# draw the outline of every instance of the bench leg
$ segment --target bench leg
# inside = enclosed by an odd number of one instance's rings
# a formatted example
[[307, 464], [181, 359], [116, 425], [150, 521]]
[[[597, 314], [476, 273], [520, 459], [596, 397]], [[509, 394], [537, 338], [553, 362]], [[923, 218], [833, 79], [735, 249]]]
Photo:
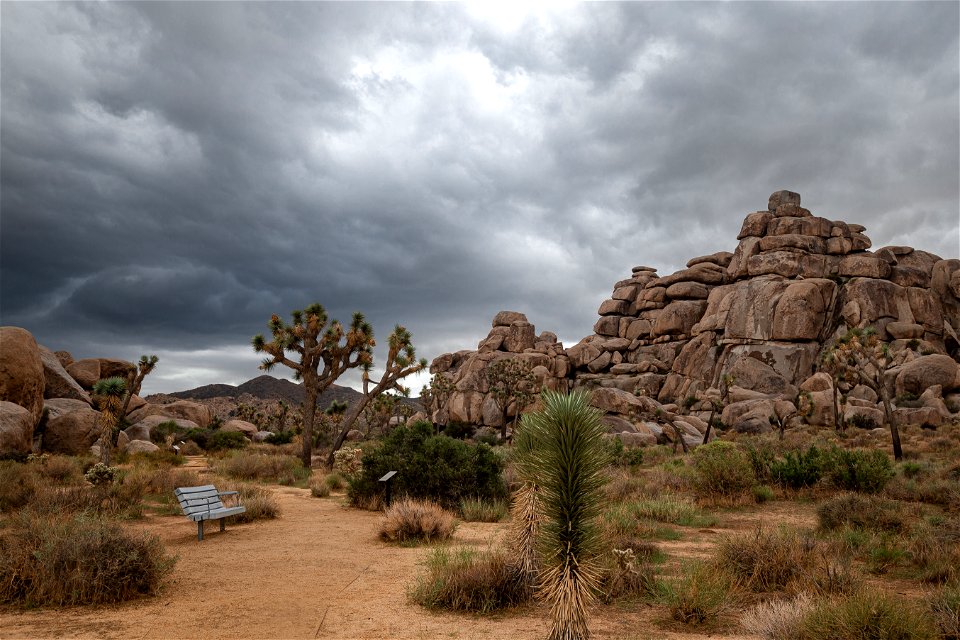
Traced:
[[199, 519], [198, 524], [198, 541], [202, 541], [203, 540], [204, 528], [204, 521]]
[[225, 518], [221, 518], [220, 521], [220, 530], [221, 532], [225, 531]]

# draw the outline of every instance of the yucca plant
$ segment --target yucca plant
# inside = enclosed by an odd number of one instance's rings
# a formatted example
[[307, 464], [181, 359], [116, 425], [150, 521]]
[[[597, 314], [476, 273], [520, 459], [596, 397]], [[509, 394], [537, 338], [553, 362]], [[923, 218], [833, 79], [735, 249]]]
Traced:
[[98, 419], [100, 434], [98, 442], [101, 461], [107, 466], [110, 462], [110, 454], [113, 444], [113, 429], [117, 425], [127, 388], [126, 381], [121, 377], [112, 377], [100, 380], [94, 384], [92, 391], [101, 414]]
[[601, 538], [598, 524], [603, 498], [604, 468], [608, 461], [608, 449], [604, 446], [601, 413], [590, 406], [589, 394], [579, 391], [568, 394], [545, 391], [541, 394], [543, 410], [524, 416], [521, 431], [525, 431], [526, 445], [533, 450], [522, 456], [522, 474], [535, 478], [536, 495], [543, 517], [537, 544], [541, 566], [539, 577], [539, 595], [550, 604], [552, 621], [549, 640], [578, 640], [588, 638], [587, 608], [595, 599], [600, 587], [599, 555]]
[[141, 388], [144, 378], [151, 373], [158, 363], [158, 356], [154, 355], [149, 356], [142, 355], [137, 365], [137, 369], [131, 371], [128, 377], [129, 384], [126, 393], [123, 398], [121, 410], [119, 412], [120, 417], [126, 416], [130, 401], [132, 396], [140, 393]]
[[516, 563], [520, 577], [528, 592], [532, 592], [538, 577], [540, 565], [537, 550], [537, 541], [543, 518], [537, 465], [535, 459], [538, 449], [538, 443], [533, 437], [540, 434], [528, 425], [530, 413], [523, 417], [513, 437], [514, 449], [514, 458], [517, 474], [522, 481], [522, 486], [514, 494], [511, 505], [511, 535], [516, 552]]

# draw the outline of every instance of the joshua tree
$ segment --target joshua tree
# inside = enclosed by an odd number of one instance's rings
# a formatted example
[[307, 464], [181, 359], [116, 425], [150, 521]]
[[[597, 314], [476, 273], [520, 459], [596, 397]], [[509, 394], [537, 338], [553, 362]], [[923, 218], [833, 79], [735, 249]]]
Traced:
[[112, 377], [97, 381], [92, 388], [93, 394], [101, 414], [98, 419], [100, 434], [98, 442], [101, 462], [107, 466], [110, 462], [110, 456], [113, 445], [113, 433], [122, 415], [121, 411], [125, 395], [127, 395], [127, 382], [121, 377]]
[[[259, 368], [267, 372], [279, 363], [293, 369], [295, 379], [304, 381], [304, 398], [302, 407], [303, 427], [301, 458], [305, 466], [310, 467], [313, 441], [313, 429], [318, 395], [349, 369], [369, 365], [372, 361], [372, 350], [375, 344], [372, 328], [361, 313], [355, 313], [349, 326], [345, 327], [335, 320], [329, 320], [323, 307], [317, 302], [304, 309], [292, 312], [292, 323], [288, 326], [275, 313], [268, 324], [273, 339], [268, 343], [261, 334], [253, 337], [252, 346], [257, 353], [267, 353], [270, 357], [264, 359]], [[292, 359], [287, 357], [287, 352], [293, 353]]]
[[718, 412], [722, 412], [728, 400], [729, 394], [729, 387], [733, 385], [734, 376], [729, 374], [723, 374], [720, 378], [720, 395], [719, 399], [715, 398], [710, 398], [711, 407], [711, 411], [704, 435], [703, 444], [708, 444], [715, 416]]
[[119, 412], [119, 420], [126, 416], [131, 397], [140, 393], [142, 383], [145, 377], [152, 372], [158, 361], [157, 355], [142, 355], [137, 365], [136, 370], [131, 370], [128, 375], [127, 384], [127, 389], [123, 399], [121, 410]]
[[799, 415], [809, 418], [812, 414], [814, 409], [810, 393], [806, 391], [800, 391], [793, 401], [793, 410], [781, 416], [775, 412], [769, 416], [768, 420], [770, 424], [778, 429], [780, 442], [784, 439], [785, 430], [791, 419]]
[[501, 440], [507, 440], [508, 409], [512, 403], [515, 407], [514, 425], [521, 411], [532, 399], [536, 379], [532, 372], [532, 368], [529, 363], [514, 358], [497, 361], [489, 366], [485, 372], [486, 380], [502, 415]]
[[[443, 410], [454, 388], [453, 381], [442, 373], [435, 373], [431, 379], [429, 385], [423, 387], [421, 394], [421, 401], [429, 414], [429, 418], [436, 426], [437, 422], [444, 424], [446, 421], [443, 415]], [[441, 420], [434, 422], [433, 418], [436, 412], [439, 412]]]
[[400, 383], [401, 379], [427, 368], [427, 359], [417, 359], [410, 332], [398, 324], [388, 339], [388, 353], [384, 371], [379, 382], [371, 388], [370, 372], [372, 367], [372, 359], [363, 364], [363, 396], [356, 400], [345, 416], [338, 436], [327, 459], [327, 466], [332, 467], [335, 453], [342, 446], [347, 434], [368, 403], [386, 391], [397, 390], [404, 394], [405, 390]]
[[543, 518], [538, 537], [539, 558], [542, 565], [539, 584], [540, 593], [551, 606], [552, 626], [548, 637], [552, 640], [575, 640], [588, 638], [587, 607], [594, 599], [599, 587], [598, 557], [600, 538], [597, 521], [602, 508], [603, 472], [608, 456], [603, 439], [604, 430], [600, 412], [589, 405], [589, 394], [577, 391], [567, 395], [546, 390], [541, 395], [544, 409], [524, 416], [522, 429], [537, 453], [525, 456], [523, 473], [535, 481]]
[[881, 341], [872, 327], [864, 329], [849, 329], [827, 352], [823, 361], [838, 379], [861, 383], [873, 389], [881, 399], [884, 409], [885, 416], [890, 428], [894, 457], [899, 462], [902, 458], [902, 451], [896, 415], [893, 410], [891, 397], [884, 380], [884, 374], [891, 365], [893, 358], [888, 344]]
[[839, 354], [834, 348], [829, 348], [820, 354], [820, 369], [831, 376], [832, 398], [832, 410], [834, 426], [835, 430], [839, 432], [845, 428], [845, 420], [842, 419], [839, 407], [841, 400], [839, 392], [839, 383], [841, 380], [841, 372], [846, 368], [838, 364], [837, 359]]

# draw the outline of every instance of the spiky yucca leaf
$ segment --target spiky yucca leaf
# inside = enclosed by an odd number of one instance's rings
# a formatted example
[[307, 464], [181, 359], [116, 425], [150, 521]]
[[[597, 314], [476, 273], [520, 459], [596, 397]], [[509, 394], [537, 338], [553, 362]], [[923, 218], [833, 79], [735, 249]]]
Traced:
[[590, 637], [587, 625], [587, 607], [595, 599], [600, 580], [597, 560], [600, 550], [600, 535], [597, 523], [602, 507], [603, 470], [607, 462], [608, 454], [603, 442], [604, 429], [600, 412], [590, 406], [590, 395], [579, 391], [567, 395], [545, 390], [541, 396], [544, 409], [525, 417], [522, 431], [526, 431], [527, 445], [534, 445], [534, 451], [523, 457], [522, 472], [535, 474], [544, 518], [538, 542], [542, 567], [539, 589], [542, 597], [550, 603], [552, 617], [551, 640], [574, 640]]

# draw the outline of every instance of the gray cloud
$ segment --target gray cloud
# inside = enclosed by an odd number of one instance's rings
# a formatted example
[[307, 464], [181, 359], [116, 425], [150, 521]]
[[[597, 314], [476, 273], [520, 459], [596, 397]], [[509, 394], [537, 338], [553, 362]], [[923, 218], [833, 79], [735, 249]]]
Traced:
[[777, 188], [798, 189], [813, 213], [865, 224], [876, 246], [907, 243], [948, 257], [960, 254], [960, 110], [957, 3], [596, 3], [522, 15], [481, 5], [338, 3], [3, 3], [0, 7], [1, 322], [26, 326], [45, 344], [84, 356], [159, 353], [163, 361], [148, 390], [173, 390], [210, 382], [240, 382], [256, 374], [257, 357], [245, 343], [270, 317], [318, 300], [340, 319], [362, 309], [383, 337], [398, 321], [410, 328], [423, 356], [475, 346], [500, 308], [524, 310], [540, 330], [553, 330], [569, 343], [590, 332], [597, 306], [633, 264], [649, 264], [669, 273], [694, 255], [733, 248], [741, 219]]

